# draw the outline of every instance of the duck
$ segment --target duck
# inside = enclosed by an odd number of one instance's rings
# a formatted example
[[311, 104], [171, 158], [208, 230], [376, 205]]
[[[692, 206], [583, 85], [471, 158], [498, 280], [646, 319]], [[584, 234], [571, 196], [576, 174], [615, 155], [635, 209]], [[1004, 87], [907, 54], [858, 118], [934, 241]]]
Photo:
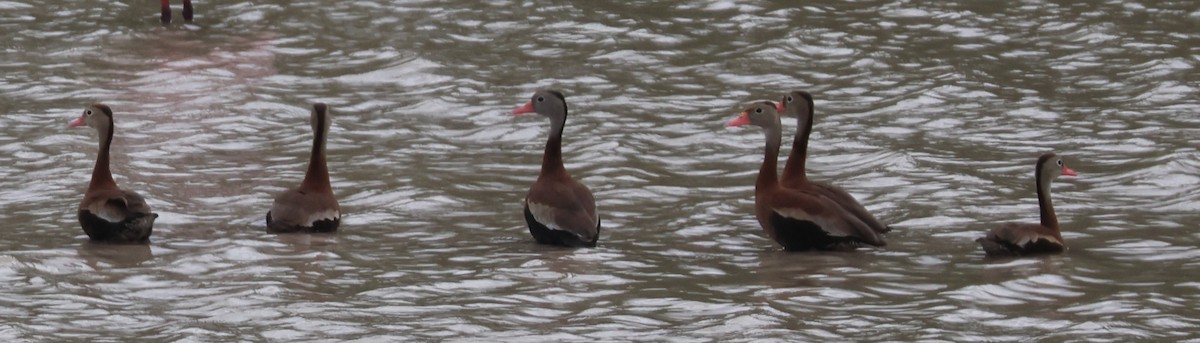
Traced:
[[[172, 16], [170, 8], [170, 0], [161, 0], [161, 15], [160, 19], [163, 24], [169, 24], [172, 20]], [[182, 15], [185, 21], [191, 22], [193, 18], [193, 7], [190, 0], [183, 0], [183, 8]]]
[[1063, 160], [1051, 151], [1040, 156], [1035, 167], [1035, 184], [1040, 210], [1040, 223], [1006, 223], [991, 229], [985, 236], [976, 240], [983, 248], [987, 256], [999, 257], [1062, 253], [1067, 249], [1061, 233], [1057, 217], [1054, 210], [1051, 198], [1051, 182], [1059, 176], [1078, 176], [1077, 172], [1068, 167]]
[[780, 118], [777, 105], [769, 101], [760, 101], [752, 104], [726, 125], [732, 127], [750, 125], [762, 128], [766, 137], [765, 156], [755, 183], [755, 217], [766, 233], [787, 251], [822, 250], [845, 250], [867, 245], [881, 247], [887, 245], [882, 236], [831, 200], [812, 190], [785, 188], [778, 180], [777, 161], [782, 138]]
[[267, 231], [271, 233], [330, 233], [338, 230], [341, 214], [339, 204], [332, 190], [329, 173], [326, 162], [326, 140], [332, 121], [328, 106], [323, 103], [314, 103], [311, 108], [310, 121], [314, 135], [310, 158], [304, 179], [299, 186], [285, 191], [278, 195], [266, 217]]
[[573, 179], [564, 166], [561, 151], [562, 137], [566, 120], [568, 116], [568, 107], [563, 93], [555, 90], [539, 90], [534, 93], [529, 101], [512, 111], [513, 115], [536, 113], [549, 119], [551, 123], [550, 133], [545, 146], [540, 172], [523, 201], [524, 215], [530, 233], [539, 244], [570, 247], [596, 247], [601, 228], [601, 221], [598, 214], [594, 197], [589, 188]]
[[103, 104], [93, 104], [86, 107], [80, 117], [70, 122], [68, 127], [86, 126], [95, 129], [99, 135], [99, 150], [90, 181], [77, 212], [78, 219], [83, 230], [92, 241], [110, 243], [147, 243], [153, 231], [153, 225], [158, 215], [151, 210], [144, 197], [134, 191], [124, 190], [118, 187], [110, 170], [110, 147], [113, 139], [115, 128], [112, 109], [108, 106]]
[[813, 181], [807, 177], [806, 170], [807, 148], [814, 121], [814, 104], [813, 97], [809, 92], [797, 90], [790, 92], [782, 97], [777, 109], [784, 117], [796, 117], [798, 129], [793, 140], [793, 145], [780, 180], [781, 185], [786, 188], [812, 191], [829, 199], [867, 225], [877, 233], [887, 233], [893, 229], [889, 226], [885, 225], [875, 217], [847, 191], [832, 184]]

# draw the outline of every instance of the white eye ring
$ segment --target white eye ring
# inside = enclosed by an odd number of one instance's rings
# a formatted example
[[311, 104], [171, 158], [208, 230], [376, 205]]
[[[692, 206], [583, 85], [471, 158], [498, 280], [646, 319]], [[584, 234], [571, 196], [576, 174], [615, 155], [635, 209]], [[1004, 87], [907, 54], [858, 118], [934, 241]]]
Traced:
[[1062, 166], [1063, 164], [1062, 160], [1057, 160], [1056, 162], [1058, 166]]
[[789, 103], [794, 101], [794, 98], [790, 96], [788, 97], [787, 98], [787, 102], [789, 102]]
[[538, 97], [537, 100], [539, 102], [544, 102], [545, 98], [544, 100], [544, 97]]
[[94, 113], [90, 110], [86, 110], [85, 113], [88, 116], [90, 116]]

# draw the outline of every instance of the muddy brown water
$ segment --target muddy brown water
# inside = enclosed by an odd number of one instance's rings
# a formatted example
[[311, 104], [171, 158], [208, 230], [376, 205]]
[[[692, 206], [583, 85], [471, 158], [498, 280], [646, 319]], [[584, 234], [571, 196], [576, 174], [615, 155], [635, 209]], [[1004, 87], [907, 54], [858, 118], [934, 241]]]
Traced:
[[[150, 1], [0, 1], [0, 223], [0, 341], [347, 341], [762, 341], [1187, 341], [1200, 339], [1200, 248], [1200, 96], [1200, 7], [1189, 1], [964, 2], [854, 1], [795, 5], [763, 1], [512, 2], [502, 1], [381, 2], [197, 1], [197, 22], [162, 26]], [[784, 253], [764, 235], [750, 212], [764, 137], [756, 130], [723, 127], [748, 101], [777, 98], [790, 89], [807, 89], [816, 95], [817, 119], [810, 149], [809, 176], [846, 187], [880, 218], [896, 227], [886, 248], [844, 253]], [[544, 118], [509, 116], [536, 88], [562, 89], [570, 105], [564, 148], [568, 170], [595, 192], [605, 226], [598, 248], [569, 250], [534, 245], [521, 216], [520, 200], [536, 176], [548, 125]], [[113, 169], [119, 185], [142, 192], [160, 216], [148, 247], [88, 244], [74, 216], [97, 150], [95, 132], [65, 126], [90, 101], [110, 104], [118, 116]], [[345, 214], [341, 231], [335, 235], [266, 235], [262, 221], [274, 194], [300, 181], [309, 148], [308, 103], [329, 102], [334, 114], [328, 165]], [[987, 260], [973, 240], [998, 222], [1038, 220], [1032, 175], [1037, 154], [1056, 150], [1080, 176], [1054, 182], [1055, 203], [1070, 250], [1057, 257]]]

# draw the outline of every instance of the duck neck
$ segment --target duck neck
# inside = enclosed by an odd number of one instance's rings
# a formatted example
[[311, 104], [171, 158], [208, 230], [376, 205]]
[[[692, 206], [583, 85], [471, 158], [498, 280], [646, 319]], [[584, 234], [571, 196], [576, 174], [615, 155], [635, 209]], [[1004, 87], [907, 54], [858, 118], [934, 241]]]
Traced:
[[313, 144], [309, 163], [304, 180], [302, 182], [301, 187], [313, 191], [331, 191], [330, 179], [326, 163], [326, 137], [328, 130], [328, 122], [323, 114], [318, 114], [314, 132]]
[[541, 170], [541, 175], [546, 175], [553, 172], [564, 170], [563, 162], [561, 154], [561, 146], [562, 136], [565, 125], [565, 117], [551, 117], [552, 128], [545, 146]]
[[806, 169], [807, 149], [813, 123], [813, 111], [810, 105], [807, 110], [807, 116], [803, 112], [798, 116], [797, 127], [797, 132], [794, 138], [791, 152], [783, 170], [783, 178], [785, 182], [798, 184], [807, 182]]
[[781, 143], [781, 129], [777, 122], [775, 126], [771, 127], [764, 127], [763, 129], [766, 136], [766, 143], [763, 162], [761, 166], [759, 174], [756, 181], [756, 189], [767, 189], [778, 184], [777, 163], [778, 155]]
[[1042, 173], [1042, 169], [1040, 165], [1035, 174], [1037, 191], [1039, 203], [1041, 224], [1044, 226], [1053, 229], [1057, 235], [1059, 231], [1059, 224], [1052, 204], [1050, 187], [1051, 181]]
[[113, 120], [108, 120], [106, 124], [102, 125], [97, 129], [100, 137], [98, 154], [88, 189], [90, 190], [105, 187], [115, 187], [116, 185], [110, 170], [110, 148], [113, 137], [114, 125]]

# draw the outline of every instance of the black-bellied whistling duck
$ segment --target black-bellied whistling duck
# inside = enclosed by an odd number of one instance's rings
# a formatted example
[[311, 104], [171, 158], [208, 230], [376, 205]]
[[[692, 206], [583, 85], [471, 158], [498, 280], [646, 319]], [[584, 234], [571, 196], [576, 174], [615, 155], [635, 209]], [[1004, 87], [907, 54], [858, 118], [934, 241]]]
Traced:
[[876, 232], [832, 201], [812, 191], [785, 188], [778, 182], [777, 160], [782, 138], [780, 119], [775, 103], [767, 101], [755, 103], [729, 122], [728, 126], [752, 125], [762, 127], [766, 136], [765, 156], [756, 181], [755, 194], [755, 216], [768, 235], [787, 250], [834, 249], [854, 248], [862, 244], [882, 246], [887, 244]]
[[77, 213], [79, 221], [85, 233], [94, 241], [117, 243], [142, 243], [147, 242], [152, 232], [153, 224], [158, 215], [153, 213], [143, 197], [134, 192], [120, 189], [113, 179], [109, 165], [110, 148], [115, 128], [112, 111], [108, 106], [101, 104], [93, 104], [85, 109], [79, 118], [69, 123], [69, 127], [86, 126], [96, 129], [99, 134], [99, 151], [90, 182]]
[[328, 169], [326, 163], [326, 137], [332, 122], [327, 106], [322, 103], [315, 103], [311, 112], [311, 123], [314, 134], [312, 150], [305, 177], [299, 186], [284, 192], [275, 198], [274, 203], [266, 218], [268, 232], [277, 233], [308, 232], [335, 232], [340, 224], [340, 208], [331, 188]]
[[[164, 24], [170, 23], [172, 17], [170, 7], [170, 0], [161, 0], [161, 22]], [[190, 0], [183, 0], [183, 8], [182, 15], [185, 21], [192, 21], [193, 17], [193, 7]]]
[[1065, 244], [1061, 234], [1057, 217], [1054, 211], [1051, 199], [1051, 181], [1060, 175], [1077, 176], [1076, 172], [1069, 168], [1055, 153], [1046, 153], [1041, 155], [1036, 165], [1035, 174], [1035, 180], [1040, 210], [1040, 224], [1026, 224], [1008, 223], [992, 229], [985, 237], [977, 239], [988, 256], [1015, 256], [1044, 253], [1059, 253], [1065, 250]]
[[809, 190], [822, 195], [831, 200], [863, 222], [876, 232], [881, 233], [890, 232], [891, 228], [883, 224], [866, 210], [851, 194], [839, 187], [826, 183], [811, 181], [806, 174], [807, 147], [814, 120], [814, 102], [811, 94], [804, 91], [792, 91], [781, 99], [778, 109], [783, 117], [794, 116], [798, 118], [798, 129], [793, 141], [793, 146], [783, 172], [780, 183], [786, 188]]
[[535, 112], [550, 119], [551, 123], [550, 134], [546, 144], [540, 173], [524, 200], [524, 215], [530, 232], [538, 243], [574, 247], [594, 247], [599, 239], [600, 223], [593, 195], [587, 187], [573, 179], [564, 168], [561, 152], [562, 135], [568, 112], [564, 95], [560, 92], [551, 90], [540, 90], [535, 92], [530, 101], [513, 111], [514, 115]]

